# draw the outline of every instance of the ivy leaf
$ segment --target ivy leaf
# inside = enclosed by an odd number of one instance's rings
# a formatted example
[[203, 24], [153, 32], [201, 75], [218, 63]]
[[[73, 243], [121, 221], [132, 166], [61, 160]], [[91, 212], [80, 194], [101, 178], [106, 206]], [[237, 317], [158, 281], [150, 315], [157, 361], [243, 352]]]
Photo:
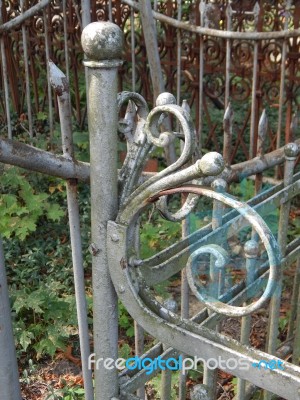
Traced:
[[50, 220], [54, 221], [58, 221], [64, 216], [64, 212], [59, 205], [60, 204], [52, 204], [48, 206], [47, 211], [47, 218]]

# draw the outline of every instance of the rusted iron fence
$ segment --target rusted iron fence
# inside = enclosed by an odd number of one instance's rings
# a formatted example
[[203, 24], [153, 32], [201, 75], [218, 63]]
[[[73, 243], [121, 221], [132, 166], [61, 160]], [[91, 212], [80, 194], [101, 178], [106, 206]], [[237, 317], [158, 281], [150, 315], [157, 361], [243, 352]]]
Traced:
[[[90, 164], [76, 161], [72, 141], [71, 97], [67, 77], [48, 58], [57, 56], [51, 44], [54, 35], [47, 23], [51, 14], [40, 10], [34, 20], [46, 27], [42, 56], [49, 61], [40, 76], [43, 86], [43, 103], [36, 103], [38, 112], [44, 112], [51, 132], [51, 111], [56, 101], [59, 115], [63, 154], [56, 155], [16, 141], [0, 139], [0, 161], [66, 179], [81, 350], [87, 400], [93, 400], [91, 364], [95, 364], [95, 400], [145, 399], [144, 385], [158, 373], [162, 374], [161, 399], [171, 400], [171, 370], [128, 368], [118, 374], [118, 368], [106, 368], [98, 359], [117, 359], [118, 342], [117, 327], [117, 296], [136, 320], [136, 354], [149, 362], [179, 357], [198, 357], [204, 372], [203, 383], [191, 389], [190, 398], [211, 400], [223, 396], [217, 389], [217, 368], [237, 377], [236, 400], [250, 399], [259, 388], [265, 389], [264, 399], [270, 399], [272, 394], [290, 400], [299, 399], [300, 377], [299, 238], [288, 235], [291, 204], [300, 194], [300, 178], [295, 166], [300, 149], [297, 126], [299, 63], [289, 49], [298, 47], [297, 2], [269, 3], [243, 2], [243, 13], [239, 10], [237, 1], [228, 5], [221, 2], [153, 2], [154, 8], [165, 7], [165, 14], [151, 12], [151, 2], [134, 3], [126, 0], [126, 5], [112, 2], [97, 2], [91, 7], [98, 19], [118, 20], [124, 31], [125, 45], [129, 39], [135, 51], [122, 63], [123, 35], [117, 25], [106, 23], [89, 24], [84, 30], [82, 40], [83, 52], [67, 65], [66, 71], [71, 83], [78, 59], [84, 59], [88, 84], [87, 111], [91, 153]], [[88, 339], [77, 193], [77, 181], [90, 182], [92, 226], [91, 249], [93, 263], [94, 353], [91, 358]], [[149, 65], [154, 93], [176, 84], [177, 97], [167, 92], [158, 94], [150, 113], [147, 102], [140, 92], [148, 96], [146, 74], [138, 73], [138, 42], [134, 40], [140, 24], [137, 12], [140, 6], [144, 30], [148, 30], [143, 49], [151, 52], [148, 39], [153, 37], [154, 16], [159, 22], [158, 31], [164, 38], [166, 21], [170, 30], [179, 25], [182, 29], [164, 54], [161, 46], [151, 48], [169, 61], [161, 70]], [[12, 348], [11, 325], [2, 251], [0, 246], [0, 327], [0, 348], [6, 350], [7, 357], [0, 357], [0, 392], [5, 400], [20, 400], [15, 359]], [[182, 238], [150, 258], [139, 257], [139, 218], [154, 206], [167, 220], [182, 224]], [[183, 144], [176, 160], [157, 174], [143, 172], [145, 162], [155, 147], [166, 147], [176, 139], [181, 139]], [[287, 336], [284, 343], [278, 343], [280, 308], [283, 298], [283, 271], [294, 263], [295, 267]], [[179, 309], [172, 298], [163, 303], [156, 292], [156, 286], [181, 272], [181, 296]], [[250, 346], [251, 319], [264, 308], [267, 336], [265, 348], [260, 350]], [[25, 78], [17, 88], [23, 93], [22, 126], [28, 122], [28, 137], [36, 135], [34, 111], [31, 132], [25, 98], [32, 101], [30, 71], [23, 65]], [[247, 204], [229, 194], [229, 185], [249, 177], [255, 179], [255, 195]], [[191, 220], [197, 218], [198, 197], [205, 198], [212, 211], [207, 224], [196, 231], [191, 228]], [[263, 176], [278, 166], [284, 166], [283, 181], [267, 189], [263, 188]], [[117, 169], [117, 132], [127, 138], [127, 156], [121, 169]], [[126, 91], [118, 95], [118, 69], [122, 73], [130, 69], [129, 83], [138, 93]], [[12, 85], [8, 79], [3, 79], [3, 90], [6, 95], [6, 125], [9, 121]], [[258, 28], [268, 11], [277, 22], [275, 33]], [[238, 322], [238, 337], [224, 332], [224, 325], [229, 316]], [[143, 329], [160, 341], [144, 354]], [[186, 374], [179, 375], [179, 400], [187, 399]], [[176, 212], [169, 209], [169, 196], [182, 194], [182, 204]], [[205, 307], [194, 315], [190, 308], [190, 291]], [[208, 117], [214, 108], [220, 108], [222, 120], [212, 127]], [[2, 67], [5, 71], [7, 34], [1, 34]], [[70, 3], [76, 13], [67, 12], [69, 2], [63, 2], [62, 16], [81, 15], [75, 3]], [[272, 129], [272, 106], [276, 100], [277, 130]], [[243, 280], [232, 282], [232, 270], [241, 269]], [[276, 217], [276, 229], [272, 231], [266, 222], [270, 214]], [[238, 147], [242, 149], [244, 162], [233, 163]], [[71, 39], [65, 23], [60, 24], [60, 36]], [[266, 45], [272, 54], [266, 63], [260, 52]], [[199, 150], [210, 146], [203, 139], [213, 142], [213, 150], [202, 156]], [[216, 46], [223, 55], [215, 64], [211, 62]], [[236, 119], [243, 104], [246, 108], [241, 121]], [[195, 18], [184, 29], [181, 22], [186, 18]], [[265, 85], [270, 85], [273, 98], [268, 100]], [[236, 66], [235, 53], [245, 58]], [[165, 19], [171, 10], [178, 19]], [[61, 48], [61, 54], [70, 54], [66, 46]], [[217, 359], [217, 364], [210, 368], [211, 359]], [[277, 93], [271, 86], [277, 82], [279, 86]], [[185, 34], [190, 47], [185, 50]], [[247, 97], [235, 97], [237, 92]], [[167, 51], [176, 51], [172, 57]], [[234, 82], [238, 78], [238, 91]]]
[[[268, 111], [269, 121], [267, 136], [267, 150], [271, 151], [292, 140], [295, 135], [298, 121], [300, 90], [299, 35], [294, 33], [299, 27], [300, 1], [234, 1], [229, 3], [223, 0], [211, 2], [169, 0], [152, 2], [158, 43], [158, 55], [147, 41], [150, 34], [149, 28], [143, 20], [140, 9], [144, 2], [100, 0], [93, 2], [82, 1], [82, 5], [73, 1], [65, 0], [61, 2], [44, 1], [35, 5], [33, 1], [15, 2], [2, 2], [1, 13], [3, 24], [1, 28], [2, 47], [1, 66], [2, 76], [0, 89], [3, 94], [0, 107], [3, 134], [8, 130], [9, 138], [23, 131], [34, 137], [40, 132], [53, 132], [55, 120], [58, 116], [57, 103], [50, 87], [46, 59], [50, 58], [64, 69], [70, 80], [73, 116], [82, 129], [86, 120], [85, 87], [81, 49], [79, 40], [82, 28], [89, 21], [110, 20], [120, 26], [125, 35], [124, 63], [120, 70], [119, 90], [136, 90], [152, 105], [153, 99], [162, 88], [176, 94], [177, 103], [183, 98], [188, 101], [203, 148], [220, 150], [222, 146], [222, 120], [224, 111], [230, 102], [238, 117], [233, 127], [233, 136], [230, 162], [250, 159], [256, 154], [259, 116], [264, 108]], [[33, 6], [41, 9], [22, 24], [12, 24]], [[159, 70], [148, 61], [157, 57], [161, 61]], [[153, 18], [149, 9], [144, 21]]]

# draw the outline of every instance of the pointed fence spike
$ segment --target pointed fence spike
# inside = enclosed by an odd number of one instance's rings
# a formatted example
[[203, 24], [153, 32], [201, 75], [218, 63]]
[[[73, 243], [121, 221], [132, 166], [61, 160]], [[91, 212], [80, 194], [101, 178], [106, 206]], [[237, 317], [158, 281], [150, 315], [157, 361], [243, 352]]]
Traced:
[[233, 13], [233, 11], [230, 3], [229, 2], [226, 8], [226, 15], [228, 18], [232, 18], [231, 17]]
[[268, 119], [265, 108], [262, 113], [259, 121], [258, 130], [257, 150], [257, 156], [262, 156], [264, 153], [264, 146], [266, 138], [268, 126]]
[[182, 102], [182, 109], [189, 114], [190, 114], [190, 112], [191, 110], [187, 100], [185, 98]]
[[232, 107], [230, 101], [226, 109], [223, 120], [224, 137], [223, 148], [223, 154], [224, 160], [226, 165], [230, 165], [231, 150], [232, 132], [233, 111]]

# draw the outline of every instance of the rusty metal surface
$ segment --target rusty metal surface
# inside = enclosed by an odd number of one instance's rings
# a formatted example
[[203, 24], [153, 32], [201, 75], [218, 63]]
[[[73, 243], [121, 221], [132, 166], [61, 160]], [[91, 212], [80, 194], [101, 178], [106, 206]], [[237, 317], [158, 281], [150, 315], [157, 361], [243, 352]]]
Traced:
[[[197, 133], [201, 130], [203, 139], [202, 148], [219, 150], [223, 148], [222, 131], [222, 109], [230, 100], [233, 111], [239, 112], [239, 120], [233, 127], [233, 139], [230, 163], [248, 159], [251, 154], [255, 156], [259, 116], [265, 107], [268, 111], [270, 122], [266, 137], [266, 152], [273, 150], [290, 141], [295, 130], [291, 127], [294, 115], [299, 112], [300, 81], [299, 40], [293, 34], [293, 29], [299, 29], [300, 9], [298, 0], [292, 2], [291, 7], [285, 6], [285, 1], [232, 2], [230, 8], [225, 0], [210, 2], [201, 2], [204, 16], [200, 17], [199, 0], [193, 2], [168, 0], [157, 2], [157, 13], [177, 22], [182, 21], [190, 27], [200, 27], [215, 30], [208, 36], [182, 29], [178, 37], [178, 28], [163, 21], [157, 21], [158, 47], [165, 88], [170, 92], [177, 92], [178, 99], [184, 96], [188, 101], [195, 119]], [[80, 19], [80, 6], [69, 0], [62, 2], [52, 0], [46, 7], [47, 19], [43, 18], [42, 8], [47, 2], [36, 3], [32, 1], [25, 2], [23, 14], [20, 3], [9, 1], [2, 4], [2, 16], [3, 24], [0, 29], [5, 55], [2, 59], [1, 70], [8, 64], [7, 79], [0, 79], [0, 91], [9, 92], [9, 102], [13, 120], [11, 137], [26, 132], [31, 136], [52, 130], [50, 108], [54, 108], [54, 118], [58, 118], [58, 108], [54, 98], [48, 106], [50, 92], [46, 88], [46, 63], [45, 20], [47, 24], [50, 58], [58, 65], [65, 66], [70, 77], [73, 115], [78, 123], [83, 126], [86, 114], [85, 95], [82, 89], [85, 81], [83, 71], [80, 38], [82, 23]], [[138, 2], [98, 0], [91, 3], [91, 21], [112, 19], [125, 32], [125, 62], [120, 69], [119, 89], [135, 88], [149, 103], [153, 101], [152, 85], [139, 12], [127, 4], [138, 6]], [[215, 37], [219, 33], [226, 33], [227, 28], [232, 33], [253, 34], [277, 34], [286, 30], [291, 39], [260, 39], [256, 41], [235, 38]], [[7, 126], [6, 107], [2, 99], [0, 103], [0, 116], [3, 134]], [[11, 22], [32, 14], [30, 6], [39, 11], [28, 17], [22, 25]], [[22, 48], [27, 49], [28, 59], [24, 61]], [[249, 149], [250, 129], [253, 146]], [[29, 91], [31, 96], [31, 103], [28, 107]], [[200, 62], [200, 53], [204, 55], [204, 59]]]

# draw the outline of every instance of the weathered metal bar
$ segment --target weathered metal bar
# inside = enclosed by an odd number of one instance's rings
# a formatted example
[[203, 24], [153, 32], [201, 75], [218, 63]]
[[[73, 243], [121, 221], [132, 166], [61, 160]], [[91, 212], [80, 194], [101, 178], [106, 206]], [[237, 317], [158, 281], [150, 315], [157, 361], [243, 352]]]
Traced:
[[82, 29], [86, 27], [91, 21], [91, 7], [90, 0], [81, 0], [82, 19]]
[[[72, 179], [68, 179], [66, 183], [67, 191], [67, 199], [72, 255], [76, 304], [79, 332], [82, 367], [86, 400], [94, 400], [94, 394], [91, 368], [89, 370], [88, 360], [90, 353], [89, 336], [85, 287], [84, 273], [80, 224], [79, 208], [77, 194], [77, 180]], [[49, 62], [50, 81], [57, 95], [59, 111], [63, 150], [63, 153], [66, 158], [74, 159], [74, 152], [72, 136], [72, 123], [70, 99], [69, 86], [66, 76], [57, 68], [53, 62]]]
[[[144, 353], [144, 331], [142, 327], [135, 321], [134, 322], [135, 342], [135, 355], [139, 357], [141, 357]], [[142, 387], [138, 388], [137, 393], [138, 396], [143, 399], [145, 398], [145, 391], [144, 386], [140, 386]]]
[[[203, 89], [204, 69], [204, 40], [203, 36], [200, 36], [199, 41], [199, 86], [198, 93], [199, 97], [198, 114], [198, 130], [196, 138], [197, 147], [200, 154], [201, 154], [203, 142], [202, 141], [203, 113], [203, 109], [204, 93]], [[204, 18], [206, 6], [204, 0], [201, 0], [199, 5], [200, 13], [200, 25], [203, 26], [204, 24]]]
[[[0, 162], [21, 167], [33, 171], [59, 177], [63, 179], [73, 178], [88, 183], [89, 181], [89, 163], [78, 161], [76, 163], [66, 159], [62, 156], [58, 156], [53, 154], [19, 142], [0, 138]], [[283, 163], [284, 161], [284, 147], [266, 154], [261, 158], [256, 156], [254, 159], [233, 165], [229, 168], [225, 168], [224, 172], [219, 176], [228, 182], [239, 182], [245, 178], [255, 174], [260, 173], [267, 169]], [[201, 180], [204, 185], [210, 185], [214, 178], [205, 178]], [[156, 174], [143, 172], [143, 180], [147, 180]], [[300, 138], [293, 143], [300, 145]]]
[[131, 6], [130, 19], [131, 39], [131, 57], [132, 67], [131, 65], [132, 71], [132, 91], [135, 92], [136, 74], [136, 70], [135, 72], [136, 66], [135, 47], [135, 25], [134, 10]]
[[[257, 94], [258, 72], [258, 47], [259, 43], [257, 41], [254, 43], [253, 60], [252, 86], [251, 101], [251, 107], [250, 130], [250, 136], [249, 155], [249, 159], [251, 159], [255, 156], [256, 138], [256, 121], [257, 115], [256, 117], [257, 107]], [[254, 6], [256, 16], [255, 21], [255, 31], [257, 31], [258, 20], [259, 10], [260, 10], [259, 3], [255, 3], [255, 8]]]
[[[152, 11], [154, 18], [176, 28], [196, 33], [202, 35], [208, 35], [228, 39], [251, 40], [265, 40], [272, 39], [276, 40], [284, 38], [297, 37], [300, 35], [300, 29], [289, 30], [285, 30], [273, 32], [249, 32], [233, 31], [229, 32], [221, 30], [208, 28], [191, 24], [190, 22], [181, 22], [177, 20], [155, 11]], [[132, 7], [137, 10], [140, 10], [140, 5], [138, 2], [131, 0], [122, 0], [122, 2]]]
[[[142, 24], [142, 28], [144, 33], [144, 37], [147, 53], [149, 65], [152, 84], [153, 86], [154, 102], [161, 93], [165, 92], [164, 83], [159, 53], [157, 41], [157, 37], [154, 18], [152, 16], [152, 9], [150, 0], [145, 0], [140, 3], [140, 12]], [[172, 164], [176, 159], [175, 149], [173, 143], [171, 143], [165, 147], [165, 153], [168, 165]], [[166, 127], [170, 130], [170, 122], [168, 118], [165, 123]]]
[[[118, 309], [117, 297], [110, 276], [108, 268], [107, 249], [107, 221], [116, 218], [118, 203], [117, 140], [117, 80], [118, 66], [122, 65], [123, 34], [119, 27], [109, 22], [97, 22], [89, 24], [82, 32], [82, 46], [88, 60], [83, 62], [87, 68], [89, 81], [88, 94], [88, 118], [90, 137], [91, 186], [91, 233], [93, 245], [93, 251], [92, 266], [93, 270], [94, 346], [95, 358], [118, 358]], [[102, 363], [100, 368], [95, 370], [95, 400], [105, 400], [118, 396], [118, 376], [116, 368], [106, 370]]]
[[[29, 67], [28, 62], [29, 58], [28, 57], [28, 53], [27, 34], [25, 24], [23, 24], [22, 27], [23, 52], [24, 56], [25, 81], [26, 89], [27, 114], [28, 120], [28, 125], [29, 135], [32, 139], [33, 135], [33, 125], [32, 118], [31, 99], [30, 88]], [[21, 8], [21, 15], [24, 14], [24, 0], [21, 0], [20, 4]]]
[[293, 285], [292, 297], [291, 302], [290, 318], [289, 319], [288, 328], [287, 339], [289, 339], [293, 337], [294, 333], [295, 323], [297, 316], [297, 309], [298, 297], [300, 286], [300, 258], [297, 259], [295, 275]]
[[[170, 369], [166, 369], [161, 372], [161, 400], [170, 400], [171, 398], [172, 375], [172, 371]], [[178, 308], [177, 304], [174, 300], [170, 299], [164, 302], [164, 305], [168, 311], [175, 312], [176, 312]], [[167, 351], [169, 346], [163, 344], [163, 351]]]
[[[50, 75], [49, 66], [47, 62], [46, 66], [47, 74], [47, 79], [48, 101], [48, 109], [49, 127], [49, 131], [50, 139], [52, 139], [53, 135], [53, 131], [54, 127], [53, 122], [53, 112], [52, 97], [52, 93], [50, 81]], [[48, 14], [44, 8], [43, 12], [44, 28], [45, 48], [45, 52], [46, 60], [50, 60], [50, 48], [49, 44], [48, 27]]]
[[[225, 110], [226, 110], [229, 105], [230, 97], [230, 77], [231, 55], [231, 40], [227, 38], [226, 43], [226, 54], [225, 75], [225, 100], [224, 98]], [[226, 26], [227, 31], [231, 31], [232, 29], [232, 8], [229, 2], [226, 9], [226, 17], [227, 21]]]
[[67, 8], [66, 6], [67, 0], [63, 0], [62, 2], [63, 14], [63, 19], [64, 39], [64, 47], [65, 61], [65, 65], [67, 81], [69, 82], [70, 73], [69, 62], [69, 55], [68, 36], [68, 29], [67, 12]]
[[[256, 157], [253, 159], [248, 161], [233, 165], [230, 170], [224, 171], [224, 179], [228, 182], [240, 182], [244, 178], [255, 174], [260, 173], [267, 169], [274, 167], [284, 162], [284, 147], [266, 154], [262, 157]], [[299, 146], [300, 144], [300, 139], [299, 139], [294, 142]]]
[[[245, 243], [244, 249], [246, 260], [247, 282], [246, 289], [254, 282], [255, 278], [255, 269], [257, 261], [258, 251], [258, 245], [255, 240], [251, 240]], [[251, 316], [247, 316], [242, 318], [241, 327], [241, 336], [240, 341], [241, 343], [249, 345], [250, 340], [251, 324]], [[237, 400], [244, 400], [245, 393], [246, 389], [246, 381], [242, 379], [238, 379], [237, 388]], [[243, 304], [246, 305], [246, 303]]]
[[[300, 290], [298, 293], [298, 299], [296, 313], [297, 314], [296, 321], [296, 325], [295, 323], [296, 328], [295, 335], [293, 343], [293, 351], [292, 362], [297, 365], [299, 365], [300, 363]], [[300, 256], [297, 261], [297, 265], [298, 271], [300, 268]]]
[[112, 9], [112, 0], [109, 0], [108, 7], [109, 11], [108, 16], [109, 14], [109, 21], [112, 22], [113, 22]]
[[21, 400], [22, 398], [20, 389], [18, 369], [16, 354], [13, 331], [12, 327], [11, 314], [9, 295], [6, 275], [2, 241], [0, 237], [0, 355], [1, 353], [0, 362], [0, 400]]
[[[212, 287], [211, 293], [212, 297], [218, 299], [221, 295], [224, 289], [224, 268], [219, 268], [221, 269], [215, 267], [215, 260], [214, 256], [211, 256], [210, 261], [210, 284]], [[206, 367], [205, 366], [204, 371], [203, 384], [208, 386], [209, 399], [214, 400], [217, 396], [217, 381], [218, 369], [212, 370]], [[212, 221], [212, 230], [214, 231], [222, 226], [222, 218], [224, 207], [222, 203], [217, 200], [213, 200]], [[216, 179], [211, 185], [214, 190], [220, 193], [226, 192], [227, 186], [226, 182], [221, 179]], [[216, 324], [216, 331], [219, 332], [220, 328], [219, 324]], [[209, 311], [209, 316], [213, 313]]]
[[[1, 54], [2, 74], [4, 90], [5, 107], [6, 119], [8, 134], [8, 138], [12, 140], [12, 128], [11, 121], [9, 95], [8, 76], [7, 63], [5, 49], [5, 45], [3, 36], [1, 36], [0, 39]], [[3, 26], [2, 5], [3, 1], [1, 0], [0, 1], [0, 26]]]
[[[189, 287], [185, 268], [183, 268], [181, 272], [181, 318], [189, 318]], [[179, 383], [179, 400], [186, 400], [186, 375], [180, 372]], [[189, 234], [190, 227], [189, 226], [189, 217], [186, 217], [181, 224], [181, 236], [184, 240]], [[189, 114], [190, 114], [190, 108], [186, 100], [183, 100], [182, 105], [183, 110]], [[178, 7], [180, 6], [180, 20], [181, 18], [181, 7], [182, 5], [180, 1], [180, 4], [178, 2]], [[186, 196], [182, 196], [182, 204], [186, 200]], [[181, 143], [181, 152], [183, 149], [183, 143]], [[184, 359], [186, 355], [182, 354], [182, 358]]]
[[[270, 304], [270, 308], [268, 324], [268, 336], [267, 351], [271, 354], [275, 354], [279, 327], [278, 323], [280, 314], [280, 309], [282, 289], [282, 272], [279, 280], [278, 280], [276, 289], [272, 297]], [[278, 243], [282, 257], [286, 256], [287, 236], [290, 207], [291, 201], [283, 197], [281, 204], [278, 231]], [[284, 185], [285, 188], [293, 182], [293, 173], [297, 156], [299, 152], [298, 146], [293, 143], [285, 145], [285, 156]], [[271, 398], [271, 392], [265, 392], [264, 397], [267, 400]]]
[[[277, 133], [276, 148], [280, 148], [281, 144], [281, 135], [283, 115], [283, 108], [285, 99], [284, 98], [285, 84], [286, 62], [288, 46], [287, 40], [285, 38], [282, 43], [281, 60], [280, 85], [279, 98], [278, 118], [277, 129]], [[291, 0], [287, 0], [285, 6], [285, 14], [289, 14], [291, 6]], [[288, 30], [289, 20], [288, 15], [285, 15], [284, 26], [284, 30]]]
[[90, 179], [90, 165], [87, 163], [76, 161], [76, 162], [63, 156], [54, 155], [53, 153], [45, 151], [23, 143], [15, 141], [3, 139], [0, 139], [0, 162], [16, 166], [48, 175], [55, 176], [64, 179], [76, 179], [88, 183]]
[[49, 4], [51, 0], [40, 0], [40, 2], [24, 12], [17, 17], [5, 23], [0, 26], [0, 34], [1, 34], [6, 31], [10, 31], [18, 26], [28, 19], [40, 12], [41, 10]]
[[[176, 87], [176, 96], [177, 104], [180, 105], [181, 101], [181, 32], [179, 29], [177, 32], [177, 69], [176, 74], [177, 72]], [[177, 20], [181, 22], [182, 14], [182, 0], [177, 0]]]

